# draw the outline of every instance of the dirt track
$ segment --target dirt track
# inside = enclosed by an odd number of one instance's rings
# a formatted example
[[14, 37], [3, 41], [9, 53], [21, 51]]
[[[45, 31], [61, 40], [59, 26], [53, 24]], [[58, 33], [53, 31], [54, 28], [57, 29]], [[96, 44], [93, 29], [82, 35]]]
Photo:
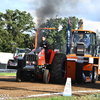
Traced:
[[[16, 82], [15, 77], [0, 77], [0, 96], [2, 93], [2, 95], [6, 94], [4, 95], [9, 95], [11, 97], [25, 97], [29, 95], [41, 94], [54, 93], [59, 92], [63, 92], [64, 88], [64, 85], [50, 84], [45, 84], [41, 82], [22, 82], [20, 83]], [[72, 84], [72, 91], [77, 91], [92, 90], [90, 91], [95, 90], [100, 90], [100, 81], [98, 81], [94, 84], [93, 83], [79, 84]], [[76, 95], [80, 95], [79, 93], [75, 93], [77, 94], [73, 94]], [[86, 94], [88, 94], [87, 92]]]

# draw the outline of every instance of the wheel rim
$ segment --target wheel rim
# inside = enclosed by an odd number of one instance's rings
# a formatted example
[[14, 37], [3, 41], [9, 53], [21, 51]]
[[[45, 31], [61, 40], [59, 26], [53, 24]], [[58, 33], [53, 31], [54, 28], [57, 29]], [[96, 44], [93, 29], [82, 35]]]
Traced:
[[48, 78], [47, 76], [48, 83], [50, 79], [50, 73], [48, 73]]

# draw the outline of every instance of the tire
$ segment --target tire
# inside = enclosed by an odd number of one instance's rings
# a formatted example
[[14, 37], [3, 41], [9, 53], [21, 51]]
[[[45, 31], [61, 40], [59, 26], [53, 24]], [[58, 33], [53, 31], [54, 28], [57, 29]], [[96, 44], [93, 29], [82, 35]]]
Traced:
[[96, 72], [96, 67], [93, 67], [92, 76], [92, 83], [95, 83], [97, 79]]
[[97, 74], [96, 79], [96, 81], [99, 81], [99, 78]]
[[98, 81], [100, 81], [100, 75], [98, 75]]
[[23, 63], [23, 59], [18, 59], [18, 67], [16, 75], [16, 80], [17, 82], [21, 82], [22, 80], [22, 71]]
[[22, 72], [22, 69], [20, 67], [18, 70], [17, 68], [16, 80], [17, 82], [21, 82], [22, 80], [22, 74], [21, 76]]
[[46, 69], [43, 74], [43, 82], [47, 84], [49, 83], [50, 79], [50, 74], [48, 69]]
[[22, 59], [18, 59], [18, 69], [21, 68], [23, 68], [24, 64], [24, 60]]
[[64, 84], [66, 82], [67, 68], [67, 59], [65, 54], [57, 53], [56, 53], [54, 57], [53, 61], [51, 65], [51, 82], [55, 83]]

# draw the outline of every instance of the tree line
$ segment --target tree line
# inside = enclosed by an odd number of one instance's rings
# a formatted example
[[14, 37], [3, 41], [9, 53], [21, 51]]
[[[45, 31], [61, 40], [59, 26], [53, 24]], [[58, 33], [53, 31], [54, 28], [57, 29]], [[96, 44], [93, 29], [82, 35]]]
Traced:
[[[35, 28], [35, 22], [33, 21], [34, 19], [31, 14], [26, 12], [27, 11], [19, 11], [18, 9], [14, 10], [8, 10], [10, 9], [6, 10], [6, 13], [4, 13], [0, 12], [0, 52], [11, 52], [12, 50], [12, 44], [15, 43], [16, 43], [15, 47], [22, 48], [28, 48], [28, 47], [32, 49], [34, 48], [35, 40], [35, 33], [34, 35], [33, 31]], [[59, 49], [63, 52], [65, 52], [65, 47], [67, 43], [67, 33], [68, 23], [68, 19], [66, 16], [64, 19], [60, 18], [57, 20], [52, 18], [48, 20], [46, 20], [46, 22], [41, 24], [39, 27], [45, 27], [52, 28], [56, 28], [56, 30], [41, 30], [38, 35], [38, 45], [41, 40], [41, 36], [45, 34], [50, 45], [50, 48], [53, 48], [53, 44], [54, 42], [55, 41], [54, 47], [57, 49]], [[70, 17], [71, 26], [71, 30], [77, 28], [77, 26], [78, 18], [74, 17]], [[62, 28], [61, 27], [59, 31], [59, 26], [63, 27]], [[52, 37], [54, 38], [54, 41], [53, 40]], [[51, 36], [49, 36], [50, 34]]]

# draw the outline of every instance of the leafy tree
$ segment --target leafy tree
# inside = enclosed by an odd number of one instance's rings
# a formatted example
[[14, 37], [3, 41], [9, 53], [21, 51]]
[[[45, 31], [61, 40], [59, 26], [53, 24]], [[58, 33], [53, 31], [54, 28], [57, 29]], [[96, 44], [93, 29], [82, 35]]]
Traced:
[[[56, 28], [56, 30], [41, 30], [43, 31], [39, 32], [38, 37], [38, 45], [39, 45], [41, 38], [42, 35], [50, 35], [54, 38], [55, 42], [54, 48], [61, 50], [59, 51], [65, 53], [66, 51], [67, 37], [68, 20], [70, 19], [65, 17], [64, 19], [61, 18], [57, 20], [55, 19], [51, 19], [46, 21], [46, 23], [44, 23], [39, 27], [43, 27]], [[71, 30], [77, 28], [77, 26], [78, 18], [74, 17], [70, 17], [71, 26]], [[52, 50], [53, 48], [53, 42], [54, 42], [52, 38], [50, 36], [46, 39], [49, 41], [50, 47]], [[60, 24], [62, 27], [62, 28], [60, 31], [59, 28]]]
[[31, 36], [29, 42], [29, 46], [27, 46], [31, 49], [35, 48], [35, 36]]
[[34, 24], [33, 19], [33, 18], [30, 14], [30, 13], [25, 12], [27, 11], [22, 11], [22, 12], [17, 9], [13, 11], [14, 10], [10, 10], [8, 9], [5, 14], [0, 12], [0, 34], [2, 34], [0, 40], [1, 47], [0, 50], [3, 51], [1, 50], [6, 51], [11, 51], [12, 47], [11, 49], [11, 42], [16, 42], [18, 47], [27, 47], [29, 44], [30, 36], [24, 33], [31, 32], [33, 30], [35, 22]]
[[14, 38], [10, 35], [9, 34], [6, 30], [3, 34], [3, 32], [0, 32], [0, 53], [1, 51], [4, 52], [11, 52], [12, 48], [11, 43], [13, 41], [10, 41]]

